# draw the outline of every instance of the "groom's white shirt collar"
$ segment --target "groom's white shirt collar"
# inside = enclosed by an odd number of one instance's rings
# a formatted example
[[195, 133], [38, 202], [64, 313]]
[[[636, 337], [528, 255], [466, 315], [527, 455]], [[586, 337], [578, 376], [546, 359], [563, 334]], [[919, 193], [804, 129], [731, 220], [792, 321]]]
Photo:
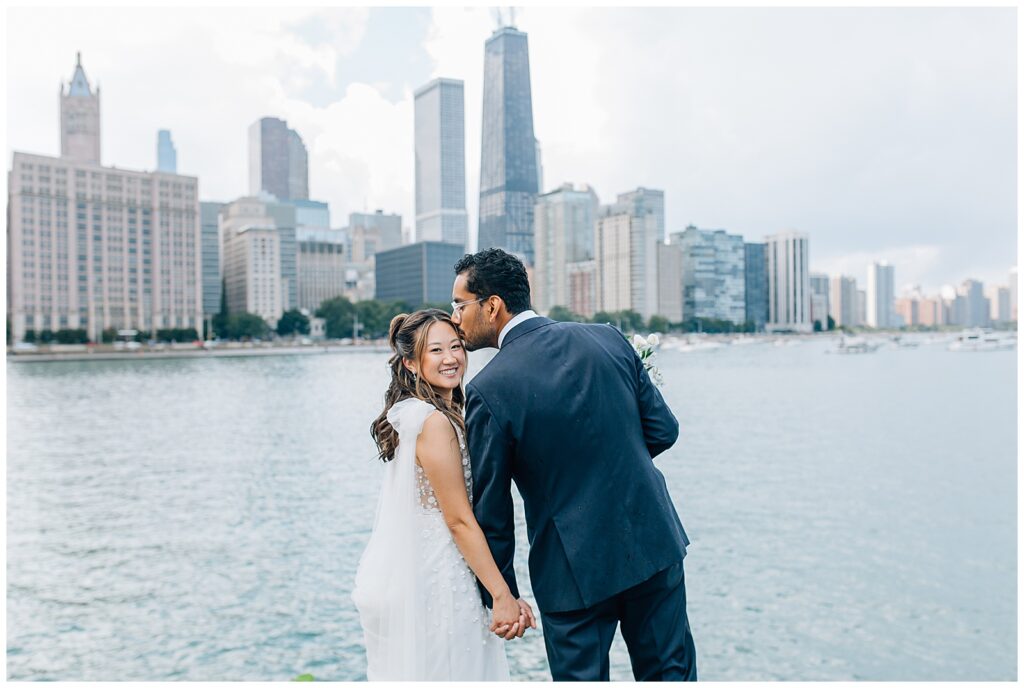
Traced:
[[513, 317], [501, 330], [498, 337], [498, 347], [500, 350], [503, 340], [509, 331], [520, 323], [532, 318], [539, 317], [537, 313], [532, 310], [526, 310]]

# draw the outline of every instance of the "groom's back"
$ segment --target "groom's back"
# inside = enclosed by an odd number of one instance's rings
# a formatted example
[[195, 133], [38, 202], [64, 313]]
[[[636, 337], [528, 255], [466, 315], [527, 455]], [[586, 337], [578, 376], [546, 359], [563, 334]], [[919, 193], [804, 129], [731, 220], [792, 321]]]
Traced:
[[[558, 611], [588, 607], [644, 580], [683, 558], [687, 541], [663, 479], [651, 458], [673, 444], [679, 431], [674, 417], [650, 382], [625, 338], [611, 326], [561, 323], [539, 318], [525, 321], [508, 333], [502, 350], [468, 387], [470, 431], [498, 433], [508, 444], [509, 469], [524, 500], [531, 549], [530, 568], [534, 591], [542, 611]], [[493, 423], [485, 432], [474, 419], [475, 408], [484, 410]], [[474, 471], [489, 458], [473, 456]], [[471, 454], [474, 445], [487, 452], [486, 445], [471, 438]], [[477, 513], [483, 525], [488, 515]]]

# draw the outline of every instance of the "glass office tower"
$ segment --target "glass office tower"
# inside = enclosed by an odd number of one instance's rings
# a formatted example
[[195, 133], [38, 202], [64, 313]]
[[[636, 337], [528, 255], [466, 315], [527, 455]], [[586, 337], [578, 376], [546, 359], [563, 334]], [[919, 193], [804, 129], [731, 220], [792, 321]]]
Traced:
[[485, 51], [478, 249], [499, 247], [517, 255], [529, 265], [533, 265], [533, 216], [538, 187], [537, 145], [533, 125], [527, 34], [507, 26], [498, 29], [486, 42]]

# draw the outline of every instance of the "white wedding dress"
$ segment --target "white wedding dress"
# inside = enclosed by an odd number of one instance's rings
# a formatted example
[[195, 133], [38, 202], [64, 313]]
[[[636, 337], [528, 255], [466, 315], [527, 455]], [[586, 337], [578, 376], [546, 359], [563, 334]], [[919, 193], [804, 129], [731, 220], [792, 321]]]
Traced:
[[[489, 631], [490, 612], [483, 606], [474, 576], [455, 545], [425, 474], [414, 458], [416, 441], [426, 418], [436, 409], [420, 399], [406, 399], [394, 405], [386, 416], [400, 437], [395, 457], [386, 464], [373, 532], [358, 566], [352, 597], [358, 610], [366, 644], [368, 680], [483, 681], [510, 681], [504, 641]], [[465, 440], [457, 428], [467, 491], [472, 501], [472, 480]]]

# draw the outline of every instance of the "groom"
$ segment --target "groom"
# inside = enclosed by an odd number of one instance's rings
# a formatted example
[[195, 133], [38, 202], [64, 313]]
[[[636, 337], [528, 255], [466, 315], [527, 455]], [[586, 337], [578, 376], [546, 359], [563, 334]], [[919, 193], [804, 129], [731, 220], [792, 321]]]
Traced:
[[[515, 481], [524, 503], [528, 534], [530, 577], [541, 616], [548, 659], [554, 680], [609, 680], [609, 647], [620, 622], [636, 680], [696, 680], [696, 654], [687, 618], [683, 565], [688, 540], [674, 508], [663, 476], [651, 459], [672, 446], [679, 435], [677, 421], [622, 334], [612, 326], [556, 322], [533, 313], [526, 270], [519, 259], [497, 248], [466, 256], [455, 265], [452, 318], [465, 332], [467, 350], [496, 346], [500, 351], [466, 387], [467, 435], [473, 475], [474, 512], [497, 563], [515, 596], [519, 597], [513, 565], [515, 547], [511, 480]], [[481, 588], [485, 603], [490, 607], [490, 596]]]

